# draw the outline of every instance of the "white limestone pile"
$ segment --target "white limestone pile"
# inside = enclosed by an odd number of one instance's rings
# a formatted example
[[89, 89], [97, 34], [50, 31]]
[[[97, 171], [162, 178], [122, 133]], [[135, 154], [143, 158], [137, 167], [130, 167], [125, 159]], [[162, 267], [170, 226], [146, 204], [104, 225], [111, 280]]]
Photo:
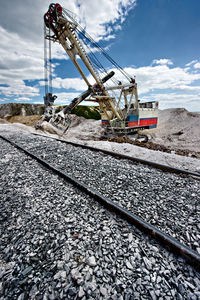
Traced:
[[186, 149], [197, 152], [200, 152], [200, 113], [192, 113], [183, 108], [175, 108], [173, 109], [167, 109], [159, 111], [158, 122], [158, 126], [156, 129], [148, 130], [148, 132], [152, 137], [154, 142], [167, 146], [174, 147], [174, 149]]

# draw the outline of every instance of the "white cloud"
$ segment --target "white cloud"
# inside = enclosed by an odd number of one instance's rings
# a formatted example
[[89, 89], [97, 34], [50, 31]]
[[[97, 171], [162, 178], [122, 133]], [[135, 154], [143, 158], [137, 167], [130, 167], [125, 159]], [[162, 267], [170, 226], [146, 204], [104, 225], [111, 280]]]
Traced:
[[31, 101], [31, 98], [25, 97], [18, 97], [20, 98], [16, 98], [13, 100], [21, 102], [22, 101]]
[[[38, 45], [33, 42], [26, 40], [22, 38], [16, 33], [11, 33], [0, 26], [0, 38], [1, 42], [0, 53], [0, 69], [1, 83], [6, 83], [10, 84], [13, 80], [13, 78], [17, 79], [26, 80], [31, 80], [39, 79], [43, 78], [44, 71], [43, 68], [44, 64], [43, 55], [43, 45]], [[68, 58], [61, 46], [56, 43], [52, 49], [52, 54], [54, 58], [61, 59]], [[53, 64], [53, 69], [55, 66]]]
[[83, 79], [77, 78], [67, 78], [63, 79], [59, 78], [55, 78], [55, 80], [53, 80], [53, 87], [58, 88], [70, 89], [74, 89], [78, 91], [85, 90], [87, 89], [87, 86]]
[[9, 101], [9, 98], [2, 98], [1, 97], [0, 102], [4, 102]]
[[69, 104], [74, 98], [79, 96], [80, 94], [81, 93], [77, 93], [61, 92], [63, 93], [59, 93], [55, 94], [59, 97], [58, 98], [55, 102], [55, 105], [62, 104]]
[[106, 36], [104, 39], [104, 41], [109, 41], [107, 40], [114, 39], [116, 36], [114, 34], [113, 34]]
[[185, 103], [190, 103], [191, 101], [198, 100], [200, 99], [200, 96], [196, 94], [189, 94], [191, 95], [186, 94], [168, 93], [160, 93], [156, 94], [152, 94], [148, 97], [152, 97], [161, 102], [173, 103], [175, 104], [180, 103], [184, 104]]
[[200, 69], [200, 62], [198, 62], [194, 64], [194, 68], [196, 69]]
[[153, 64], [160, 65], [173, 65], [173, 63], [171, 59], [154, 59], [153, 62]]
[[37, 104], [44, 104], [44, 102], [42, 101], [34, 101], [30, 103]]
[[195, 60], [192, 60], [192, 61], [186, 64], [185, 66], [189, 67], [199, 61]]
[[[80, 7], [79, 14], [81, 19], [84, 20], [83, 25], [92, 37], [96, 40], [98, 40], [110, 33], [107, 30], [106, 24], [111, 23], [114, 25], [117, 25], [116, 22], [123, 23], [127, 14], [130, 10], [130, 9], [134, 8], [136, 4], [136, 0], [114, 0], [110, 1], [106, 0], [101, 0], [101, 3], [93, 0], [85, 0], [83, 1], [76, 1], [81, 5]], [[121, 27], [117, 27], [118, 29]]]
[[178, 87], [173, 89], [176, 90], [181, 91], [185, 91], [188, 92], [186, 91], [196, 92], [200, 91], [200, 86], [192, 86], [182, 85], [178, 85], [180, 86], [176, 86]]
[[117, 31], [122, 29], [122, 26], [118, 24], [114, 25], [114, 30], [116, 30]]
[[153, 99], [157, 101], [159, 101], [159, 108], [161, 109], [182, 107], [187, 109], [189, 111], [200, 111], [200, 104], [199, 106], [200, 99], [200, 95], [192, 94], [188, 95], [184, 94], [167, 94], [167, 93], [164, 95], [154, 95]]
[[0, 93], [6, 96], [7, 97], [13, 97], [11, 96], [18, 97], [22, 97], [23, 94], [23, 97], [30, 97], [39, 96], [39, 90], [37, 87], [27, 86], [25, 84], [22, 80], [13, 80], [13, 81], [12, 85], [6, 86], [0, 86]]
[[[145, 94], [155, 90], [167, 90], [165, 89], [175, 90], [182, 89], [180, 90], [187, 89], [192, 91], [196, 91], [199, 89], [190, 85], [200, 79], [200, 73], [193, 73], [188, 71], [183, 68], [177, 67], [170, 67], [167, 65], [156, 65], [154, 66], [148, 66], [136, 68], [128, 67], [124, 69], [129, 75], [133, 77], [136, 76], [136, 80], [138, 84], [139, 94]], [[116, 75], [115, 77], [119, 80], [123, 82], [124, 78], [122, 74], [118, 70], [114, 70]]]
[[39, 95], [39, 89], [36, 87], [27, 86], [23, 80], [35, 80], [39, 79], [43, 77], [43, 48], [38, 46], [37, 48], [34, 43], [25, 41], [16, 33], [10, 33], [0, 26], [0, 38], [1, 42], [0, 53], [0, 84], [7, 86], [0, 86], [0, 91], [4, 96], [9, 97], [33, 97]]
[[[67, 90], [68, 89], [74, 89], [78, 91], [86, 90], [87, 88], [87, 86], [83, 79], [77, 78], [66, 78], [64, 79], [57, 77], [53, 79], [52, 84], [53, 88], [63, 88]], [[42, 86], [46, 85], [45, 84], [45, 82], [43, 81], [41, 81], [38, 83]]]
[[[195, 73], [191, 72], [187, 69], [178, 67], [170, 67], [167, 65], [156, 65], [154, 66], [148, 66], [144, 67], [136, 68], [129, 67], [124, 69], [130, 76], [134, 77], [136, 74], [136, 81], [138, 84], [138, 89], [139, 99], [144, 100], [156, 100], [160, 101], [160, 108], [175, 107], [184, 107], [192, 111], [200, 111], [200, 72]], [[123, 81], [123, 76], [118, 70], [114, 70], [118, 80]]]
[[0, 68], [1, 82], [5, 83], [9, 82], [10, 76], [12, 82], [13, 78], [19, 79], [37, 79], [42, 77], [43, 71], [43, 47], [38, 45], [38, 47], [33, 43], [29, 41], [29, 43], [21, 38], [17, 33], [11, 33], [0, 26], [0, 38], [1, 42], [0, 53]]
[[155, 89], [160, 90], [169, 89], [174, 90], [184, 86], [187, 86], [200, 79], [200, 74], [194, 74], [190, 73], [179, 67], [169, 68], [168, 66], [162, 65], [164, 66], [146, 67], [145, 67], [137, 69], [135, 73], [141, 86], [141, 93], [148, 92]]
[[185, 94], [177, 93], [166, 93], [168, 92], [161, 94], [153, 93], [148, 95], [140, 98], [143, 101], [149, 101], [153, 100], [155, 101], [159, 101], [159, 108], [161, 109], [172, 108], [183, 107], [189, 110], [190, 111], [200, 111], [200, 107], [198, 103], [199, 103], [200, 99], [200, 95], [196, 94], [188, 94], [190, 95], [183, 93]]

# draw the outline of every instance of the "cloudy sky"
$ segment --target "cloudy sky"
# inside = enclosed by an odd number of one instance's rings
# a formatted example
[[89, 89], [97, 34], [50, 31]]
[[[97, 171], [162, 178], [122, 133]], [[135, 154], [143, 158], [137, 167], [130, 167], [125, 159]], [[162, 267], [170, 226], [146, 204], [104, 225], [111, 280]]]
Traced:
[[[144, 100], [158, 100], [162, 109], [172, 107], [184, 107], [190, 111], [200, 111], [200, 20], [199, 16], [200, 6], [200, 0], [81, 0], [62, 0], [58, 2], [64, 7], [74, 12], [79, 18], [88, 33], [100, 43], [112, 58], [132, 76], [137, 76], [139, 99]], [[0, 0], [0, 103], [15, 102], [42, 103], [44, 94], [43, 45], [43, 16], [51, 2], [46, 0], [5, 0]], [[85, 89], [85, 84], [59, 44], [52, 44], [53, 56], [53, 91], [58, 97], [56, 104], [66, 104]], [[113, 69], [109, 62], [104, 62], [107, 69]]]

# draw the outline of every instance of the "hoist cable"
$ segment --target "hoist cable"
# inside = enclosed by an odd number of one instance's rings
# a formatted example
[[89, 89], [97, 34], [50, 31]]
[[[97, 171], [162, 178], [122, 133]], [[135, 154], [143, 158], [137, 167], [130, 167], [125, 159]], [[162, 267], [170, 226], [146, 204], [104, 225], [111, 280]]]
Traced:
[[[95, 65], [96, 65], [97, 68], [101, 70], [107, 74], [108, 74], [108, 73], [104, 67], [98, 59], [96, 55], [93, 53], [92, 48], [88, 46], [89, 45], [85, 43], [83, 38], [79, 35], [80, 39], [83, 41], [85, 46], [86, 46], [89, 51], [87, 54]], [[81, 34], [82, 36], [82, 33]]]
[[102, 54], [120, 71], [129, 81], [133, 78], [125, 71], [124, 71], [122, 67], [110, 57], [108, 53], [96, 42], [95, 41], [81, 26], [73, 17], [71, 12], [65, 9], [63, 9], [63, 10], [67, 16], [71, 19], [76, 26], [76, 29], [94, 46], [99, 49]]
[[[51, 41], [49, 38], [49, 93], [53, 94], [52, 93], [52, 66], [51, 51]], [[50, 35], [50, 25], [49, 27], [49, 37]]]
[[45, 96], [48, 92], [48, 80], [47, 76], [48, 78], [47, 69], [47, 44], [45, 36], [46, 36], [46, 26], [44, 23], [44, 76], [45, 92]]
[[[91, 47], [89, 47], [88, 43], [87, 45], [83, 38], [84, 36], [84, 34], [82, 32], [78, 31], [79, 35], [79, 36], [84, 43], [85, 47], [86, 46], [89, 51], [88, 55], [90, 58], [92, 62], [95, 66], [96, 67], [102, 72], [106, 74], [108, 74], [109, 73], [101, 63], [97, 57], [93, 52]], [[111, 81], [116, 85], [118, 85], [119, 81], [113, 77], [112, 76]]]
[[124, 71], [122, 67], [120, 67], [120, 65], [112, 59], [106, 51], [96, 42], [94, 40], [88, 33], [84, 33], [82, 30], [83, 30], [80, 26], [79, 24], [79, 26], [81, 30], [80, 31], [78, 27], [77, 26], [77, 30], [91, 43], [92, 43], [92, 45], [99, 49], [102, 54], [119, 70], [129, 81], [131, 80], [131, 76], [126, 72]]

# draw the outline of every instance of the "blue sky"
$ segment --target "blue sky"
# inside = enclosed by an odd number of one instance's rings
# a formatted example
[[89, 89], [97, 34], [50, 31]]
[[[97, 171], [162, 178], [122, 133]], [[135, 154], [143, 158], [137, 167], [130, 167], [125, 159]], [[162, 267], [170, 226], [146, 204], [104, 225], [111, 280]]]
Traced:
[[[200, 111], [200, 20], [199, 16], [200, 6], [200, 0], [98, 0], [63, 0], [58, 3], [77, 14], [82, 25], [86, 28], [87, 32], [105, 48], [110, 56], [132, 76], [137, 76], [139, 98], [144, 101], [153, 100], [158, 100], [161, 109], [176, 107], [184, 107], [190, 111]], [[14, 102], [37, 103], [43, 103], [44, 90], [43, 69], [43, 14], [47, 11], [50, 1], [44, 0], [27, 1], [17, 0], [10, 5], [8, 1], [1, 0], [0, 23], [0, 103]], [[59, 44], [52, 45], [54, 67], [53, 78], [53, 92], [59, 97], [54, 104], [66, 104], [86, 88], [84, 83], [79, 74]], [[114, 69], [107, 61], [102, 60], [106, 69]], [[117, 79], [121, 79], [120, 74], [116, 71]]]

